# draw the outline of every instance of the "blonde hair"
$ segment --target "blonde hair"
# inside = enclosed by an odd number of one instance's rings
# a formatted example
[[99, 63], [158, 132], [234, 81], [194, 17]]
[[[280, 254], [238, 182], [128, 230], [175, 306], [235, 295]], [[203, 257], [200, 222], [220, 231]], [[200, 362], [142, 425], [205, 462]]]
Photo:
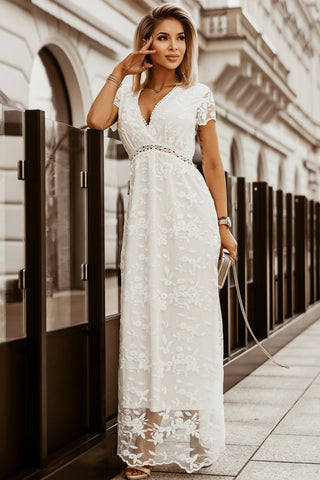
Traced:
[[[186, 43], [186, 49], [183, 60], [176, 70], [176, 73], [180, 81], [180, 85], [186, 88], [195, 84], [197, 80], [197, 62], [198, 50], [197, 33], [196, 28], [190, 15], [184, 8], [171, 3], [167, 3], [154, 9], [143, 17], [136, 28], [134, 39], [134, 51], [141, 50], [143, 39], [148, 39], [152, 34], [158, 22], [168, 18], [173, 18], [181, 22], [184, 28]], [[148, 84], [152, 75], [152, 68], [145, 71], [146, 77], [141, 84], [141, 73], [135, 74], [133, 78], [133, 91], [137, 92]]]

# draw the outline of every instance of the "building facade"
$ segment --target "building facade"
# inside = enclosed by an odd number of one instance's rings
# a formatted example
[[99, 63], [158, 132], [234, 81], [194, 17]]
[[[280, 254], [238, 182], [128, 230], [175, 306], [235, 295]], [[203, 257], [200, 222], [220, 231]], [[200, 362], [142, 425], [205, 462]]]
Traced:
[[[191, 12], [196, 22], [199, 36], [199, 80], [209, 85], [214, 91], [218, 117], [217, 125], [221, 154], [226, 170], [233, 175], [244, 176], [250, 181], [265, 180], [276, 189], [302, 194], [315, 199], [319, 198], [320, 94], [320, 6], [318, 1], [303, 0], [186, 0], [178, 2]], [[102, 86], [108, 73], [132, 49], [132, 39], [136, 24], [144, 13], [162, 2], [154, 0], [96, 0], [90, 3], [83, 0], [2, 0], [1, 8], [0, 90], [14, 103], [25, 108], [43, 108], [51, 118], [80, 127], [85, 125], [86, 114], [94, 98]]]

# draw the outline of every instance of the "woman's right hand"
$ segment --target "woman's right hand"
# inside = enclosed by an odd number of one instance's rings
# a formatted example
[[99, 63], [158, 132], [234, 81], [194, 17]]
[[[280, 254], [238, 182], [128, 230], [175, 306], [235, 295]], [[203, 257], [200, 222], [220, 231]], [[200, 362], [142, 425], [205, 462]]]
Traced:
[[[113, 104], [116, 93], [119, 87], [118, 83], [111, 81], [106, 81], [106, 82], [92, 104], [87, 117], [87, 125], [91, 128], [101, 130], [106, 129], [116, 121], [118, 114], [118, 108]], [[145, 59], [146, 55], [151, 54], [156, 52], [156, 50], [148, 50], [152, 42], [152, 36], [148, 40], [144, 40], [144, 45], [140, 50], [131, 53], [121, 62], [113, 70], [112, 74], [116, 76], [121, 83], [126, 75], [140, 73], [147, 69], [151, 68], [152, 64], [148, 63]]]
[[117, 65], [116, 69], [121, 71], [122, 75], [125, 76], [131, 74], [135, 74], [142, 73], [146, 69], [152, 68], [153, 65], [151, 63], [145, 62], [146, 55], [156, 53], [156, 50], [148, 50], [152, 42], [152, 35], [146, 42], [140, 50], [132, 52], [121, 62]]

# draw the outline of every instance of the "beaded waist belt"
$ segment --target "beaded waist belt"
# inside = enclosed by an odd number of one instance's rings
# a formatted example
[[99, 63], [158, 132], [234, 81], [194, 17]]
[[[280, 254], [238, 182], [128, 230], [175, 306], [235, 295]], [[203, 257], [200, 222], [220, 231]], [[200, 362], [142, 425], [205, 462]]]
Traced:
[[152, 150], [156, 150], [167, 153], [172, 154], [178, 158], [184, 161], [193, 165], [192, 159], [186, 157], [182, 155], [178, 154], [172, 149], [168, 147], [160, 145], [152, 144], [147, 144], [149, 145], [144, 145], [142, 146], [134, 152], [131, 158], [133, 159], [140, 153]]

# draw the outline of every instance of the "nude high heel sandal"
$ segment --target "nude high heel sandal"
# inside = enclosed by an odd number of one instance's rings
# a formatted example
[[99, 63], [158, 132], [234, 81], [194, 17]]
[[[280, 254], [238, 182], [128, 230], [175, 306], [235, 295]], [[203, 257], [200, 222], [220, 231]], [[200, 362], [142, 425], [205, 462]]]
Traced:
[[[151, 475], [151, 471], [153, 468], [153, 466], [145, 466], [147, 467], [142, 466], [132, 467], [128, 466], [125, 471], [125, 475], [128, 480], [139, 480], [146, 479]], [[130, 474], [126, 473], [128, 469], [135, 470], [142, 472], [141, 474]]]

